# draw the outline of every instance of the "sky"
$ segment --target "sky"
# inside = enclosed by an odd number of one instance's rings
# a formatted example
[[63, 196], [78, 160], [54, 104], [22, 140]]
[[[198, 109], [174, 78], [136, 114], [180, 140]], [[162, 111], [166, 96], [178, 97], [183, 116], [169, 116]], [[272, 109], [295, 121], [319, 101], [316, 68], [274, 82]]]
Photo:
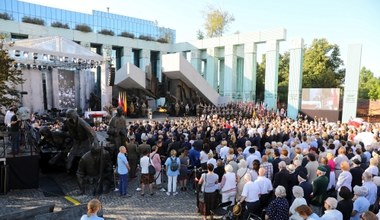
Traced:
[[[348, 46], [352, 44], [362, 44], [362, 55], [361, 66], [371, 70], [378, 78], [380, 75], [380, 0], [374, 0], [269, 0], [195, 0], [189, 1], [173, 0], [47, 0], [22, 0], [24, 1], [74, 11], [89, 13], [93, 10], [106, 11], [109, 7], [109, 12], [158, 22], [159, 26], [167, 27], [176, 30], [177, 42], [182, 42], [196, 40], [197, 30], [204, 30], [203, 25], [205, 20], [204, 15], [210, 5], [221, 9], [233, 15], [235, 20], [231, 25], [225, 36], [238, 32], [243, 33], [257, 32], [270, 29], [283, 28], [287, 29], [287, 41], [280, 43], [280, 52], [288, 50], [291, 39], [303, 38], [306, 46], [311, 45], [312, 40], [318, 38], [326, 38], [329, 43], [338, 45], [341, 52], [341, 58], [346, 62]], [[258, 47], [258, 58], [265, 49], [265, 45], [261, 44]]]

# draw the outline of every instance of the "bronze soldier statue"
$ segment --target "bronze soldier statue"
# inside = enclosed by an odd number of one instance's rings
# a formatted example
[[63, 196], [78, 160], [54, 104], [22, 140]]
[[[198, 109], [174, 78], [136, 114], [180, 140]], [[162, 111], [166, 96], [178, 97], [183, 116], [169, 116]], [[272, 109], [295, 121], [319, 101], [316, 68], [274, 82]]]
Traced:
[[113, 162], [115, 162], [117, 153], [120, 146], [125, 145], [126, 139], [127, 130], [126, 129], [126, 121], [122, 113], [123, 109], [120, 105], [118, 108], [117, 106], [117, 111], [116, 115], [111, 118], [107, 132], [109, 136], [110, 142], [114, 145], [112, 149], [113, 155], [112, 153], [112, 158]]
[[91, 190], [94, 196], [102, 193], [106, 193], [110, 192], [113, 180], [113, 172], [111, 159], [108, 151], [104, 149], [102, 145], [96, 144], [94, 143], [90, 151], [83, 155], [79, 162], [78, 169], [76, 174], [80, 191], [81, 194], [85, 194], [87, 188]]
[[69, 109], [66, 113], [67, 118], [64, 123], [62, 130], [66, 132], [72, 138], [73, 142], [72, 146], [68, 155], [66, 166], [67, 171], [70, 171], [72, 168], [73, 162], [75, 158], [79, 158], [83, 156], [87, 152], [90, 150], [92, 145], [98, 145], [98, 140], [95, 132], [92, 128], [88, 123], [78, 116], [77, 112], [73, 109]]
[[42, 126], [39, 131], [42, 137], [40, 142], [39, 143], [38, 147], [45, 149], [49, 149], [52, 151], [58, 151], [58, 153], [52, 158], [48, 161], [49, 164], [54, 165], [65, 159], [67, 155], [71, 148], [71, 140], [67, 133], [60, 131], [52, 131], [46, 126]]

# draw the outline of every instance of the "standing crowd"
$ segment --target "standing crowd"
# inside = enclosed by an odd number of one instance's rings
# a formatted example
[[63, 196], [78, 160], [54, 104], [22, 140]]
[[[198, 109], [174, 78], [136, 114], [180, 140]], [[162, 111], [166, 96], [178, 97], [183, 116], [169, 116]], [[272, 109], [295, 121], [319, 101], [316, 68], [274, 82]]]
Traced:
[[[322, 119], [317, 119], [310, 121], [303, 118], [292, 120], [278, 114], [265, 112], [251, 117], [239, 117], [227, 119], [218, 115], [203, 116], [196, 118], [180, 118], [162, 121], [135, 121], [127, 124], [127, 135], [126, 150], [129, 160], [129, 178], [135, 178], [138, 164], [141, 170], [141, 196], [145, 195], [145, 186], [148, 185], [150, 195], [154, 195], [154, 185], [164, 191], [161, 178], [164, 170], [168, 178], [167, 195], [178, 195], [177, 182], [182, 192], [199, 184], [201, 193], [197, 201], [201, 213], [206, 217], [221, 203], [231, 201], [231, 205], [241, 206], [243, 210], [241, 217], [256, 216], [267, 219], [378, 219], [374, 214], [378, 212], [379, 202], [378, 189], [380, 185], [379, 168], [379, 158], [380, 154], [378, 128], [372, 124], [364, 124], [357, 128], [338, 122], [332, 123]], [[153, 166], [156, 172], [152, 175], [148, 170], [149, 165]], [[200, 175], [192, 173], [194, 167], [199, 168]]]

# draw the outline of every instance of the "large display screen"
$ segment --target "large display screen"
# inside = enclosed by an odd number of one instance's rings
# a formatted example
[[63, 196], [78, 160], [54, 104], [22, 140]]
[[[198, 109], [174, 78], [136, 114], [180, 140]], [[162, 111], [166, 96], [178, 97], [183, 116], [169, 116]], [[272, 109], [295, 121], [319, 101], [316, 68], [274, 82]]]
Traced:
[[333, 88], [309, 88], [307, 89], [302, 89], [302, 98], [301, 109], [320, 110], [339, 110], [340, 90], [341, 89]]
[[64, 109], [65, 108], [75, 108], [76, 97], [75, 88], [75, 82], [74, 71], [65, 70], [59, 69], [58, 71], [59, 87], [58, 85], [59, 103], [59, 107]]

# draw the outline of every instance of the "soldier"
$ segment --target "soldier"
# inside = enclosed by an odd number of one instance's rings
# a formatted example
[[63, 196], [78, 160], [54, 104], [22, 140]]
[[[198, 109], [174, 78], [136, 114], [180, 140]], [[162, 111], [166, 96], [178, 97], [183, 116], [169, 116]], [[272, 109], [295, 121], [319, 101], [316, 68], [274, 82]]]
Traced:
[[136, 172], [139, 155], [138, 151], [137, 150], [137, 145], [135, 142], [135, 138], [134, 133], [132, 136], [131, 134], [129, 138], [130, 142], [126, 145], [128, 157], [130, 167], [129, 178], [135, 178], [136, 176]]
[[178, 118], [180, 111], [180, 106], [178, 102], [176, 102], [175, 107], [175, 114]]
[[122, 113], [123, 109], [120, 105], [118, 108], [117, 106], [117, 114], [111, 118], [108, 129], [107, 134], [109, 135], [110, 141], [114, 144], [112, 152], [113, 152], [112, 157], [112, 161], [115, 162], [116, 160], [116, 156], [118, 152], [117, 149], [121, 146], [125, 144], [126, 140], [126, 132], [127, 134], [126, 125], [126, 121]]
[[70, 150], [67, 161], [66, 166], [67, 171], [71, 171], [74, 159], [75, 158], [81, 157], [90, 150], [92, 145], [98, 145], [98, 140], [95, 132], [88, 123], [78, 116], [76, 111], [73, 109], [69, 109], [66, 113], [67, 118], [64, 123], [62, 130], [68, 133], [73, 142], [72, 148]]
[[103, 147], [98, 144], [94, 144], [90, 151], [89, 151], [80, 159], [77, 172], [76, 174], [81, 194], [84, 194], [86, 190], [86, 186], [89, 185], [92, 189], [92, 193], [95, 195], [103, 193], [109, 193], [113, 179], [113, 171], [112, 167], [111, 158], [108, 152]]

